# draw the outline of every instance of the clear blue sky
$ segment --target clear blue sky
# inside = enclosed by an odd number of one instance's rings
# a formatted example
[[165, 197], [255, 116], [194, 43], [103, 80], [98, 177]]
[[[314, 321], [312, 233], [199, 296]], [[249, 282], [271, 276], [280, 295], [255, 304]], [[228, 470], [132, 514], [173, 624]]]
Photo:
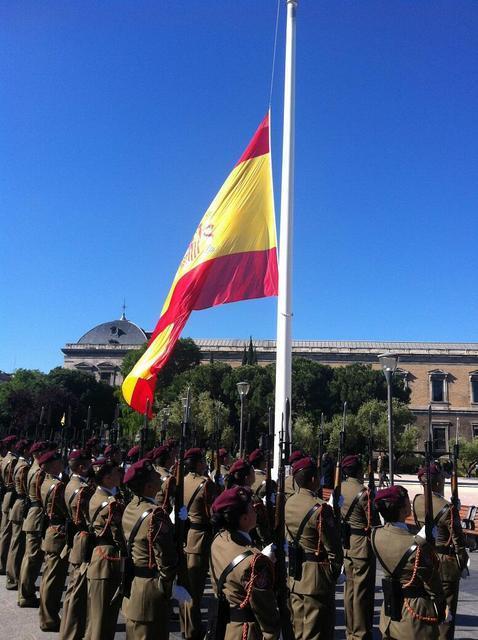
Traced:
[[[46, 370], [62, 362], [61, 345], [75, 341], [93, 325], [119, 317], [124, 295], [128, 317], [146, 329], [153, 329], [172, 278], [200, 219], [268, 108], [276, 0], [235, 0], [1, 1], [0, 6], [0, 351], [0, 370], [29, 366]], [[478, 0], [299, 0], [297, 55], [294, 337], [300, 339], [356, 339], [477, 341], [478, 69]], [[183, 335], [198, 337], [273, 338], [275, 334], [275, 299], [240, 303], [194, 313]], [[273, 107], [273, 157], [276, 191], [279, 195], [285, 13], [282, 6]]]

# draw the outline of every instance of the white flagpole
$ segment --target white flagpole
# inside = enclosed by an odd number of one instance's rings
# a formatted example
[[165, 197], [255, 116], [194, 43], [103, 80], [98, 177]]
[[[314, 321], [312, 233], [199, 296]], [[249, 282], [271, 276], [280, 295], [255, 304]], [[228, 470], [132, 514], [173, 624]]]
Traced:
[[279, 460], [279, 445], [281, 428], [286, 399], [291, 399], [292, 325], [292, 275], [294, 180], [295, 94], [295, 50], [296, 12], [298, 0], [286, 0], [287, 6], [286, 44], [285, 61], [283, 137], [279, 252], [279, 281], [276, 358], [275, 415], [274, 462], [273, 475], [277, 475]]

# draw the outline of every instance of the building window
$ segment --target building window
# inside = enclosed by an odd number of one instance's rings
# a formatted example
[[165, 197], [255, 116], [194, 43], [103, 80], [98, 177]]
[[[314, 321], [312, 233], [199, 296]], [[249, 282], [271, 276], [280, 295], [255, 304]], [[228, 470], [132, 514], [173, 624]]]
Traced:
[[478, 373], [477, 371], [470, 373], [470, 380], [471, 402], [473, 403], [478, 403]]
[[438, 425], [432, 424], [433, 440], [433, 450], [436, 454], [436, 452], [444, 452], [448, 451], [448, 425]]
[[431, 402], [439, 403], [448, 401], [447, 394], [447, 373], [438, 370], [436, 371], [429, 372], [430, 390], [430, 398]]
[[472, 424], [472, 435], [473, 439], [478, 438], [478, 424]]
[[111, 375], [109, 372], [101, 372], [100, 375], [100, 380], [109, 384], [110, 383]]

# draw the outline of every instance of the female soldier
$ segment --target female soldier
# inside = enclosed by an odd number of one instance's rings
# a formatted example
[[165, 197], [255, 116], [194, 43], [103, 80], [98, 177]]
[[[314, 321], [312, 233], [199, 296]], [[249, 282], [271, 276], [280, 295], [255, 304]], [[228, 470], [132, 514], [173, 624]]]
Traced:
[[380, 629], [384, 638], [400, 640], [415, 638], [422, 640], [435, 640], [439, 635], [439, 625], [444, 617], [444, 597], [438, 570], [438, 562], [436, 554], [427, 542], [419, 535], [415, 536], [409, 532], [405, 520], [412, 512], [407, 490], [397, 485], [376, 492], [375, 505], [385, 521], [385, 526], [374, 528], [371, 540], [373, 549], [386, 574], [383, 580], [384, 601], [381, 612]]
[[236, 486], [224, 491], [214, 502], [212, 508], [212, 523], [221, 531], [215, 536], [211, 549], [211, 571], [213, 587], [220, 602], [228, 604], [229, 614], [224, 636], [225, 640], [251, 640], [261, 636], [266, 640], [276, 640], [280, 635], [280, 618], [273, 586], [273, 567], [271, 560], [254, 547], [250, 535], [256, 524], [256, 513], [253, 507], [251, 489], [244, 487]]

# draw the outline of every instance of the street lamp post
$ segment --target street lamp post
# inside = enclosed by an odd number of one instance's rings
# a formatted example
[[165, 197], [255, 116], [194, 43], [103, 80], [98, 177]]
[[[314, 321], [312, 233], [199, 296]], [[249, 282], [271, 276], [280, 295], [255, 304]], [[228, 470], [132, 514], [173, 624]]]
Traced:
[[386, 379], [387, 387], [387, 407], [388, 429], [389, 451], [389, 474], [390, 484], [394, 485], [394, 468], [393, 445], [393, 426], [392, 403], [392, 383], [393, 375], [396, 369], [399, 359], [399, 355], [396, 353], [385, 353], [378, 356], [379, 361]]
[[245, 398], [249, 392], [250, 386], [248, 382], [237, 382], [237, 388], [240, 398], [241, 407], [240, 410], [240, 424], [239, 447], [239, 456], [243, 457], [243, 443], [244, 409], [244, 402]]

